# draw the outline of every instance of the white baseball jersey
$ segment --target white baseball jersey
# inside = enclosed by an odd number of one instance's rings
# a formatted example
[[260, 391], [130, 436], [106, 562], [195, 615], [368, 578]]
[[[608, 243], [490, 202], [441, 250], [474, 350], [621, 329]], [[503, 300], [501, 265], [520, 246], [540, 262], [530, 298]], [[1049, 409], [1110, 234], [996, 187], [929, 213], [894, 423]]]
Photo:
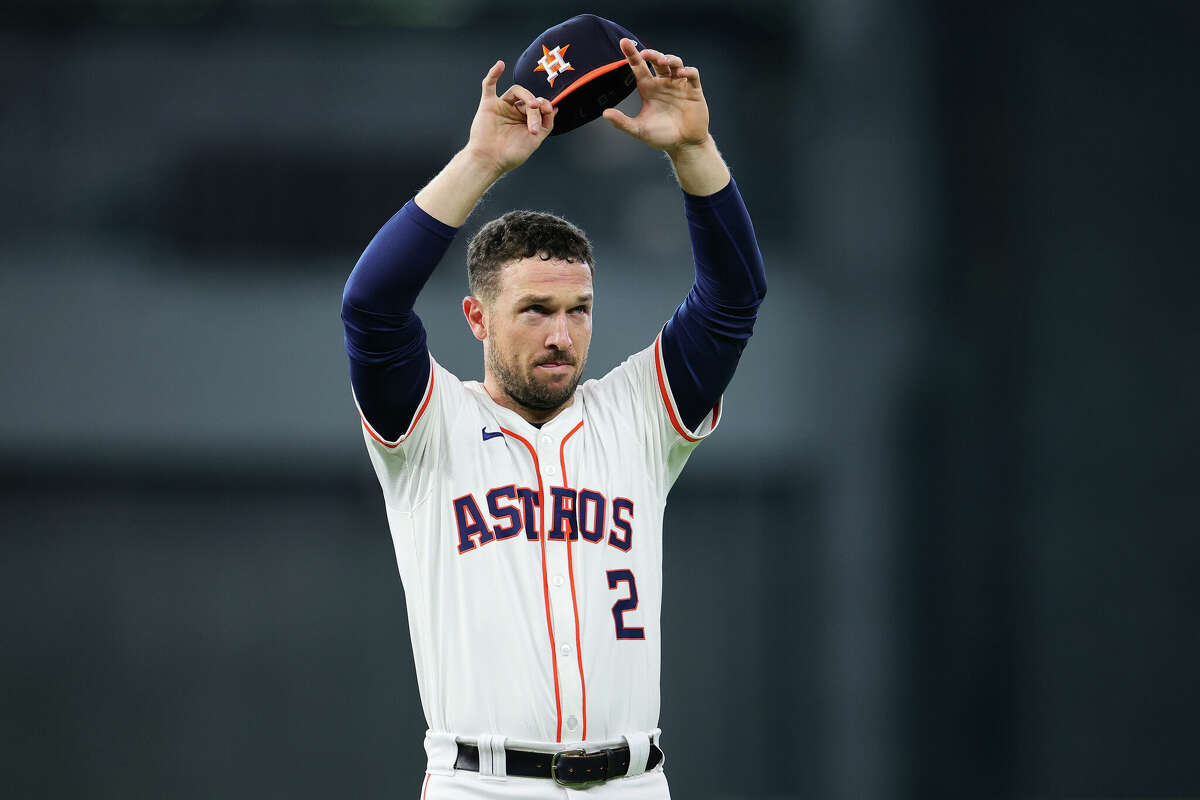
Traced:
[[678, 416], [657, 341], [601, 378], [580, 384], [570, 405], [539, 429], [492, 400], [479, 382], [462, 382], [434, 361], [425, 395], [406, 434], [387, 442], [364, 421], [364, 435], [383, 493], [406, 599], [419, 691], [430, 731], [471, 739], [493, 735], [541, 743], [611, 742], [629, 733], [655, 731], [659, 714], [662, 523], [667, 494], [696, 444], [717, 426], [720, 402], [696, 431], [686, 430]]

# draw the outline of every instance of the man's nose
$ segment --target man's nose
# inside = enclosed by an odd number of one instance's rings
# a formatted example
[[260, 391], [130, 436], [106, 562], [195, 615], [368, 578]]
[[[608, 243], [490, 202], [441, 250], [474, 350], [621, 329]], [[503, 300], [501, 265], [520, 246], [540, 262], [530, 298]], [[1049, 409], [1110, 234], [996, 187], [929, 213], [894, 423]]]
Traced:
[[565, 313], [560, 313], [554, 316], [551, 329], [546, 340], [546, 346], [558, 349], [567, 349], [572, 343], [567, 322], [567, 318]]

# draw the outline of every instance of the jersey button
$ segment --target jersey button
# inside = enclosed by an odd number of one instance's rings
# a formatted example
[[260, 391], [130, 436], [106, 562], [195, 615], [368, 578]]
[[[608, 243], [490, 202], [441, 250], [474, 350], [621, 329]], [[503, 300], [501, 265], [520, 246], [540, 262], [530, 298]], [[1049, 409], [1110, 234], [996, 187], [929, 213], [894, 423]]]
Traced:
[[551, 443], [551, 439], [548, 435], [544, 435], [540, 437], [541, 445], [549, 446]]
[[574, 715], [567, 717], [566, 723], [568, 730], [574, 730], [578, 725], [578, 720]]
[[563, 586], [566, 580], [560, 575], [556, 575], [552, 578], [552, 582], [554, 586], [559, 587]]
[[571, 645], [567, 644], [563, 644], [560, 648], [560, 652], [562, 656], [567, 657], [571, 655], [572, 649]]

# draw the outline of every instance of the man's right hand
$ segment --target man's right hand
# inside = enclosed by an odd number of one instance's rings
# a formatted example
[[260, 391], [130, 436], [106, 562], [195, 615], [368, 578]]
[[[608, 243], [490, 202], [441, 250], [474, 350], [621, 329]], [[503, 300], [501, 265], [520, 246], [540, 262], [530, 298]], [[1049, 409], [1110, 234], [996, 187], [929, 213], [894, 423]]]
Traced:
[[497, 61], [483, 78], [481, 100], [470, 129], [470, 138], [467, 148], [474, 156], [494, 165], [499, 175], [522, 165], [550, 133], [557, 110], [548, 100], [534, 96], [528, 89], [514, 84], [502, 96], [497, 96], [497, 83], [505, 68], [504, 61]]
[[514, 85], [501, 96], [496, 95], [497, 82], [504, 69], [504, 62], [498, 60], [483, 79], [481, 99], [470, 129], [468, 145], [453, 157], [443, 170], [415, 196], [415, 202], [424, 211], [445, 224], [454, 227], [462, 225], [486, 190], [505, 173], [523, 164], [551, 132], [557, 111], [547, 99], [535, 97], [528, 89]]

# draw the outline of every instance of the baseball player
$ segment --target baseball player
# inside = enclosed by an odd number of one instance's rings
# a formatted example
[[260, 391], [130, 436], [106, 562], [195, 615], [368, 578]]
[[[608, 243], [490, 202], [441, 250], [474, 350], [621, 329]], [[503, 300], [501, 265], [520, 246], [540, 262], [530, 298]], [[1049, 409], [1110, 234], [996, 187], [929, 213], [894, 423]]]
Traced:
[[678, 180], [694, 254], [695, 282], [661, 332], [647, 331], [648, 346], [602, 377], [581, 383], [592, 333], [594, 259], [588, 238], [569, 222], [547, 214], [516, 210], [484, 225], [468, 245], [469, 296], [461, 302], [465, 321], [483, 348], [483, 381], [462, 381], [432, 359], [413, 301], [482, 195], [495, 181], [527, 160], [554, 128], [556, 105], [517, 84], [497, 96], [503, 61], [488, 69], [467, 145], [379, 231], [364, 252], [346, 284], [342, 308], [352, 384], [370, 457], [380, 482], [406, 599], [420, 697], [428, 726], [422, 800], [465, 798], [565, 798], [582, 789], [588, 797], [669, 798], [658, 726], [659, 702], [662, 523], [667, 494], [694, 448], [718, 426], [722, 395], [749, 337], [766, 287], [762, 260], [745, 206], [708, 129], [709, 113], [696, 67], [623, 37], [619, 55], [632, 71], [643, 106], [635, 118], [609, 107], [602, 115], [613, 127], [670, 156]]

